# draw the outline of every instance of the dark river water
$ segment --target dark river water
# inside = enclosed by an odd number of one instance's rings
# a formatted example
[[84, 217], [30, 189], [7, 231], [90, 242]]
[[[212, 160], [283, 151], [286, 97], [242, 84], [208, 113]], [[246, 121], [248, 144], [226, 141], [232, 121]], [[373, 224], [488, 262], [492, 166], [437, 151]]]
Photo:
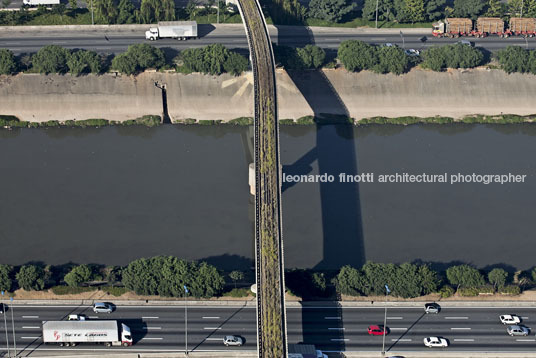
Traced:
[[[536, 126], [525, 125], [493, 126], [435, 125], [405, 127], [389, 126], [354, 127], [338, 126], [281, 127], [281, 152], [283, 168], [286, 175], [331, 174], [335, 181], [323, 183], [283, 183], [283, 206], [285, 261], [286, 267], [337, 268], [346, 264], [360, 265], [367, 260], [387, 262], [424, 261], [439, 267], [455, 262], [470, 263], [482, 268], [497, 265], [511, 269], [525, 269], [534, 266], [536, 221], [533, 214], [536, 201]], [[246, 268], [253, 264], [253, 201], [248, 189], [249, 131], [246, 127], [165, 125], [157, 128], [136, 127], [85, 129], [46, 129], [0, 130], [0, 221], [1, 263], [21, 264], [33, 261], [55, 264], [71, 262], [123, 265], [136, 258], [165, 254], [187, 259], [207, 259], [223, 268]], [[487, 174], [526, 174], [524, 183], [491, 184], [473, 183], [379, 183], [379, 175], [398, 173], [421, 174]], [[339, 183], [339, 173], [352, 175], [374, 173], [374, 183]]]

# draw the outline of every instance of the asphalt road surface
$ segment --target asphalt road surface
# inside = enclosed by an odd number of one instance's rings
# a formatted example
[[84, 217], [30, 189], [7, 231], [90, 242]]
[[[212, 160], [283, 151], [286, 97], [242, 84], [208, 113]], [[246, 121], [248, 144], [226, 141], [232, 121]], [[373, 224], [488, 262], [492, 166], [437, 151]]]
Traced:
[[[88, 306], [35, 306], [14, 306], [14, 316], [17, 350], [24, 350], [26, 356], [36, 352], [105, 351], [113, 350], [138, 352], [155, 351], [183, 351], [185, 347], [185, 335], [184, 306], [119, 306], [112, 314], [94, 314]], [[443, 308], [440, 314], [425, 314], [421, 308], [389, 308], [387, 312], [387, 326], [390, 332], [386, 337], [386, 348], [388, 352], [404, 352], [429, 350], [423, 344], [423, 337], [440, 336], [449, 340], [451, 346], [434, 350], [459, 351], [480, 351], [509, 352], [534, 351], [536, 347], [536, 339], [533, 331], [528, 337], [510, 337], [497, 317], [502, 314], [516, 314], [522, 317], [524, 326], [536, 328], [536, 308]], [[369, 324], [383, 324], [384, 308], [353, 308], [319, 307], [299, 308], [287, 308], [288, 343], [311, 343], [328, 352], [344, 351], [381, 351], [382, 336], [369, 336], [366, 331]], [[188, 349], [200, 351], [256, 350], [255, 307], [237, 306], [188, 307]], [[76, 347], [63, 347], [41, 344], [41, 322], [45, 320], [62, 320], [72, 313], [85, 313], [91, 320], [102, 319], [116, 319], [130, 326], [135, 342], [133, 346], [108, 348], [96, 345], [82, 344]], [[225, 347], [222, 343], [222, 337], [230, 334], [243, 336], [246, 345], [240, 347]], [[4, 321], [0, 314], [0, 349], [6, 350]], [[6, 316], [10, 345], [13, 345], [11, 313], [8, 309]]]
[[[45, 31], [41, 32], [3, 31], [0, 35], [0, 48], [8, 48], [17, 54], [37, 52], [44, 45], [55, 44], [71, 49], [78, 48], [91, 50], [103, 53], [120, 53], [125, 51], [129, 45], [146, 42], [158, 47], [166, 49], [172, 54], [186, 48], [204, 46], [214, 43], [224, 44], [227, 48], [234, 48], [246, 51], [248, 46], [242, 25], [215, 28], [211, 25], [199, 25], [199, 31], [201, 38], [197, 40], [180, 41], [169, 39], [164, 39], [152, 42], [145, 39], [143, 30], [137, 31], [94, 32], [70, 31], [55, 32]], [[438, 39], [433, 37], [430, 32], [405, 34], [365, 33], [352, 29], [315, 29], [313, 32], [314, 44], [327, 49], [336, 50], [342, 41], [352, 39], [378, 44], [393, 43], [405, 48], [422, 50], [432, 46], [456, 42], [460, 39]], [[491, 36], [483, 39], [467, 38], [476, 46], [491, 51], [496, 51], [509, 45], [516, 45], [532, 49], [536, 48], [536, 38], [513, 37], [506, 39]], [[271, 30], [272, 42], [293, 46], [303, 46], [312, 42], [307, 31], [295, 31], [290, 27], [286, 27], [278, 32]]]

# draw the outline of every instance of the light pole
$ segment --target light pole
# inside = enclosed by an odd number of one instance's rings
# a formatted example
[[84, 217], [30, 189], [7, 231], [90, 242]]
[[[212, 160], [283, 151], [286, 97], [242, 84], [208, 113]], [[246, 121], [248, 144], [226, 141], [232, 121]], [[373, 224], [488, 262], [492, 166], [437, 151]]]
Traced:
[[185, 293], [184, 295], [185, 311], [185, 355], [188, 356], [188, 344], [187, 325], [187, 295], [189, 291], [188, 290], [186, 285], [184, 285], [184, 289]]
[[378, 28], [378, 14], [379, 0], [377, 0], [376, 3], [376, 12], [375, 27]]
[[217, 24], [219, 24], [219, 20], [220, 6], [220, 0], [218, 0], [217, 3]]
[[[4, 319], [5, 332], [6, 338], [6, 342], [7, 356], [10, 357], [10, 353], [8, 336], [7, 325], [6, 315], [7, 305], [4, 305], [3, 313]], [[2, 289], [1, 294], [3, 297], [5, 292]]]
[[13, 297], [10, 297], [11, 305], [11, 309], [12, 327], [13, 332], [14, 350], [14, 356], [17, 357], [16, 339], [14, 321], [14, 314], [13, 312], [14, 308], [14, 303], [13, 305], [14, 300]]
[[524, 0], [522, 0], [521, 5], [520, 18], [522, 18], [523, 14]]
[[383, 332], [382, 349], [381, 354], [384, 355], [385, 355], [385, 344], [386, 328], [387, 310], [387, 295], [391, 292], [387, 285], [385, 285], [386, 292], [385, 299], [384, 319]]
[[94, 25], [94, 15], [93, 4], [93, 0], [91, 0], [90, 3], [91, 11], [91, 15], [92, 25]]
[[400, 31], [400, 35], [402, 39], [403, 43], [403, 49], [405, 49], [405, 41], [402, 31]]

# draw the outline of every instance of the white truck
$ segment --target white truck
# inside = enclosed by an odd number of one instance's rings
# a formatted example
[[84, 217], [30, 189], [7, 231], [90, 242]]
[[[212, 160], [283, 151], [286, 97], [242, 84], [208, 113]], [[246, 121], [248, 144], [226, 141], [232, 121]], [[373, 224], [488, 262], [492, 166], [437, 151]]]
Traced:
[[170, 38], [179, 40], [196, 39], [198, 38], [197, 21], [167, 21], [165, 22], [159, 22], [157, 27], [153, 27], [146, 31], [145, 35], [146, 39], [153, 41], [164, 38]]
[[33, 6], [46, 5], [58, 5], [60, 4], [60, 0], [23, 0], [23, 5]]
[[44, 344], [58, 344], [61, 346], [75, 346], [80, 343], [91, 343], [104, 344], [107, 346], [128, 346], [132, 345], [132, 338], [130, 328], [124, 324], [114, 320], [101, 320], [91, 321], [86, 320], [82, 321], [43, 321], [42, 326], [42, 335]]

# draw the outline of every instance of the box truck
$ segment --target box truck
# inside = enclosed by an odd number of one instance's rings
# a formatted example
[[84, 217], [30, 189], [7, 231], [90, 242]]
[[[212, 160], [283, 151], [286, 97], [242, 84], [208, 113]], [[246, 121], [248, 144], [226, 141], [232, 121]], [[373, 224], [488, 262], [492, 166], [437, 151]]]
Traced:
[[58, 344], [61, 346], [74, 346], [80, 343], [89, 343], [104, 344], [107, 346], [128, 346], [132, 345], [132, 338], [130, 328], [124, 324], [114, 320], [102, 320], [90, 321], [87, 320], [83, 321], [43, 321], [42, 326], [42, 335], [44, 344]]
[[167, 21], [165, 22], [159, 22], [157, 27], [153, 27], [146, 31], [145, 35], [146, 39], [153, 41], [163, 38], [170, 38], [180, 40], [194, 39], [198, 38], [197, 24], [196, 21]]
[[23, 5], [33, 6], [46, 5], [58, 5], [60, 4], [60, 0], [23, 0]]

